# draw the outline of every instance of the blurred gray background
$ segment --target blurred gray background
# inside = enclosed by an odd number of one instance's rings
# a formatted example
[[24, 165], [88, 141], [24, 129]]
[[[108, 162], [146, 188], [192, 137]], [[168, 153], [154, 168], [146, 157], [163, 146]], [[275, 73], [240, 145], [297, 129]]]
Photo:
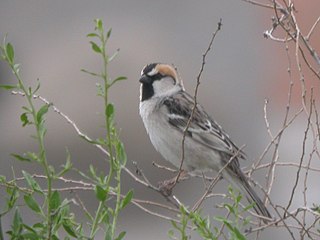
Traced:
[[[154, 184], [173, 175], [152, 167], [152, 161], [162, 164], [166, 164], [161, 157], [153, 148], [147, 136], [138, 113], [139, 85], [138, 81], [141, 69], [146, 64], [153, 62], [173, 63], [177, 66], [187, 91], [192, 93], [201, 64], [203, 54], [220, 18], [222, 18], [222, 29], [216, 37], [213, 48], [208, 56], [199, 91], [199, 100], [213, 118], [220, 123], [239, 146], [246, 145], [245, 151], [248, 156], [248, 162], [242, 162], [242, 166], [250, 166], [252, 162], [258, 158], [269, 141], [264, 122], [263, 113], [264, 98], [270, 99], [269, 109], [271, 128], [275, 133], [282, 124], [287, 99], [288, 79], [286, 74], [287, 64], [284, 46], [263, 38], [263, 32], [269, 28], [272, 11], [252, 6], [239, 0], [227, 1], [131, 1], [127, 0], [111, 1], [38, 1], [32, 0], [26, 1], [0, 0], [0, 36], [1, 40], [8, 32], [8, 41], [12, 42], [15, 48], [17, 62], [21, 64], [21, 74], [26, 83], [35, 86], [38, 78], [41, 83], [40, 93], [77, 123], [84, 132], [93, 138], [104, 136], [102, 111], [103, 101], [96, 96], [96, 80], [79, 70], [83, 68], [99, 72], [101, 65], [100, 59], [91, 50], [86, 34], [92, 31], [94, 27], [93, 19], [100, 18], [104, 21], [106, 27], [113, 27], [112, 35], [108, 46], [110, 54], [120, 47], [120, 54], [110, 66], [110, 76], [115, 77], [121, 75], [127, 76], [129, 80], [121, 82], [114, 87], [110, 97], [116, 108], [117, 125], [121, 131], [121, 138], [125, 144], [128, 157], [128, 168], [135, 170], [131, 162], [135, 160]], [[21, 168], [33, 174], [41, 171], [32, 165], [17, 162], [10, 157], [10, 153], [21, 153], [38, 149], [30, 137], [33, 132], [32, 127], [22, 128], [19, 118], [24, 99], [1, 89], [0, 95], [0, 174], [12, 178], [12, 168], [17, 176], [21, 176]], [[47, 116], [48, 131], [46, 141], [50, 163], [56, 167], [65, 162], [65, 147], [69, 149], [75, 167], [86, 172], [90, 163], [100, 169], [107, 169], [103, 156], [98, 150], [78, 137], [72, 127], [63, 119], [51, 110]], [[131, 205], [120, 217], [119, 230], [127, 230], [127, 239], [168, 239], [167, 232], [170, 228], [170, 223], [141, 211]], [[300, 157], [302, 136], [306, 121], [302, 119], [296, 122], [285, 136], [280, 151], [280, 160], [298, 162]], [[192, 179], [177, 186], [175, 194], [188, 205], [192, 205], [202, 194], [203, 186], [201, 180]], [[276, 185], [271, 194], [271, 198], [278, 204], [286, 202], [295, 173], [286, 171], [286, 178], [282, 178], [283, 168], [278, 168]], [[140, 186], [124, 173], [124, 191], [134, 188], [136, 198], [164, 201], [160, 196]], [[8, 67], [1, 61], [0, 66], [0, 84], [9, 84], [15, 81]], [[319, 201], [319, 190], [315, 190], [310, 183], [309, 194], [310, 203]], [[281, 236], [282, 231], [265, 231], [262, 239]], [[206, 213], [212, 215], [216, 213], [214, 201], [205, 205]], [[253, 176], [263, 185], [265, 172], [261, 171]], [[8, 216], [2, 220], [4, 229], [10, 225], [11, 220]], [[225, 192], [226, 182], [218, 184], [217, 192]], [[312, 16], [308, 27], [318, 16], [310, 11], [308, 16]], [[319, 9], [320, 3], [315, 0], [312, 8]], [[295, 200], [295, 206], [302, 203], [302, 197]], [[0, 207], [5, 199], [0, 196]], [[269, 161], [271, 155], [267, 155], [265, 162]]]

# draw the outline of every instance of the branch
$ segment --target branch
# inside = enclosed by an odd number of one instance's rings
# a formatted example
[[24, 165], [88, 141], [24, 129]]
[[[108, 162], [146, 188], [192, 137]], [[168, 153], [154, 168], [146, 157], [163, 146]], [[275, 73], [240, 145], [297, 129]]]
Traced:
[[196, 79], [196, 85], [194, 93], [194, 101], [192, 111], [187, 123], [185, 130], [184, 128], [183, 136], [181, 144], [182, 144], [182, 153], [180, 165], [179, 170], [179, 172], [176, 178], [175, 182], [173, 186], [174, 187], [178, 181], [180, 176], [182, 172], [182, 169], [185, 156], [185, 141], [187, 132], [193, 119], [194, 114], [197, 107], [197, 98], [198, 90], [200, 83], [201, 76], [203, 72], [206, 63], [206, 59], [207, 55], [211, 49], [215, 38], [217, 33], [221, 30], [222, 24], [222, 18], [218, 23], [217, 29], [215, 31], [212, 35], [211, 39], [207, 48], [205, 52], [202, 56], [202, 62], [200, 70], [198, 75]]

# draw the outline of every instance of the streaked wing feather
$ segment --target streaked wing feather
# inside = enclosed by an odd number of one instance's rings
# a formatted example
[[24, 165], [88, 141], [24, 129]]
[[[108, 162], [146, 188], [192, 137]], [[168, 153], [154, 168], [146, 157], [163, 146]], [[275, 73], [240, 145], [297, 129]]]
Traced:
[[[188, 128], [187, 137], [191, 137], [195, 141], [223, 154], [228, 154], [226, 155], [231, 156], [239, 150], [237, 146], [231, 141], [229, 137], [215, 121], [210, 118], [200, 105], [197, 105], [193, 117], [192, 121]], [[177, 95], [164, 99], [163, 104], [167, 107], [168, 113], [168, 120], [170, 124], [180, 131], [184, 132], [192, 112], [194, 99], [185, 92], [181, 91]], [[244, 153], [240, 151], [240, 157], [244, 159]]]

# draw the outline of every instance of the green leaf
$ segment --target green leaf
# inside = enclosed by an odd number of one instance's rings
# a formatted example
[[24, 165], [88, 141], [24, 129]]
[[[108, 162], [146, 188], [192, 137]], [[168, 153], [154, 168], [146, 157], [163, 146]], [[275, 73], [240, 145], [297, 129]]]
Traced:
[[98, 37], [100, 36], [96, 33], [90, 33], [86, 35], [88, 36], [86, 37]]
[[89, 71], [85, 69], [81, 69], [82, 72], [89, 74], [95, 77], [99, 77], [100, 79], [101, 75], [102, 74], [99, 74]]
[[168, 236], [172, 239], [174, 239], [174, 232], [171, 228], [168, 232]]
[[[225, 217], [219, 216], [215, 216], [214, 219], [220, 222], [223, 222], [228, 221]], [[231, 221], [230, 222], [231, 224]]]
[[131, 189], [122, 200], [120, 204], [120, 209], [124, 209], [131, 201], [133, 196], [133, 192]]
[[119, 141], [117, 144], [117, 148], [116, 146], [117, 151], [117, 155], [121, 165], [123, 166], [125, 165], [127, 160], [127, 156], [125, 151], [123, 143]]
[[26, 111], [28, 113], [32, 113], [32, 109], [25, 106], [23, 106], [22, 109]]
[[171, 220], [171, 222], [172, 226], [176, 229], [180, 229], [176, 222]]
[[253, 208], [255, 205], [255, 203], [253, 203], [249, 205], [244, 208], [243, 211], [244, 212], [248, 211], [248, 210]]
[[[35, 229], [32, 229], [34, 228], [27, 225], [28, 224], [23, 224], [23, 227], [31, 233], [33, 234], [37, 234], [36, 233]], [[23, 236], [26, 237], [26, 235]], [[38, 238], [39, 240], [39, 235]], [[27, 239], [29, 239], [28, 237]]]
[[8, 90], [15, 89], [19, 86], [15, 85], [4, 85], [0, 84], [0, 88], [1, 88]]
[[112, 117], [114, 113], [114, 105], [111, 103], [109, 103], [106, 108], [106, 109], [105, 113], [108, 118]]
[[106, 37], [107, 35], [107, 39], [109, 39], [111, 35], [112, 29], [111, 27], [108, 31]]
[[112, 238], [111, 227], [109, 226], [107, 226], [105, 233], [105, 240], [112, 240]]
[[127, 80], [127, 77], [123, 76], [120, 76], [113, 80], [113, 82], [115, 82], [125, 80]]
[[69, 200], [65, 198], [65, 200], [64, 198], [61, 204], [61, 216], [66, 216], [67, 218], [70, 212], [70, 208], [69, 203], [70, 205], [71, 200]]
[[94, 166], [90, 164], [89, 166], [89, 170], [92, 177], [97, 177], [96, 171], [94, 167], [92, 167]]
[[233, 222], [225, 218], [220, 216], [216, 216], [215, 219], [218, 221], [223, 222], [234, 236], [236, 236], [236, 239], [239, 240], [246, 240], [246, 237], [236, 228], [238, 227], [233, 227]]
[[36, 201], [32, 196], [33, 195], [28, 194], [26, 195], [24, 195], [24, 200], [27, 205], [29, 208], [37, 213], [40, 213], [41, 211], [41, 209], [39, 205]]
[[33, 92], [34, 95], [40, 88], [40, 82], [38, 78], [37, 81], [37, 85], [34, 91]]
[[54, 191], [51, 196], [50, 201], [49, 199], [50, 208], [53, 210], [55, 210], [60, 207], [61, 203], [60, 195], [58, 191]]
[[93, 50], [94, 51], [98, 53], [101, 53], [102, 51], [100, 47], [94, 42], [90, 41], [91, 45], [91, 46]]
[[247, 240], [245, 236], [235, 227], [232, 226], [229, 222], [225, 222], [225, 224], [227, 227], [231, 232], [232, 233], [235, 235], [237, 240]]
[[128, 79], [124, 76], [119, 76], [121, 77], [117, 77], [117, 78], [113, 80], [109, 86], [110, 87], [114, 84], [119, 81], [126, 80]]
[[46, 104], [42, 106], [39, 110], [36, 115], [37, 123], [42, 123], [43, 121], [43, 116], [47, 113], [49, 108], [51, 104]]
[[39, 161], [39, 158], [37, 154], [33, 152], [27, 152], [26, 155], [26, 157], [30, 159], [30, 160]]
[[19, 73], [20, 69], [20, 64], [14, 64], [13, 66], [13, 70], [17, 73]]
[[30, 97], [32, 94], [32, 88], [30, 87], [28, 87], [28, 92], [27, 93]]
[[12, 156], [18, 160], [20, 161], [24, 161], [31, 162], [31, 160], [27, 157], [22, 156], [18, 154], [11, 154], [11, 156]]
[[226, 203], [225, 205], [224, 203], [224, 206], [227, 210], [235, 215], [235, 211], [234, 206], [231, 205]]
[[101, 31], [103, 28], [103, 24], [101, 19], [95, 19], [96, 26], [96, 30], [97, 29]]
[[[60, 240], [56, 235], [52, 235], [52, 240]], [[67, 237], [66, 240], [69, 240]]]
[[13, 208], [15, 204], [19, 197], [19, 192], [17, 188], [15, 187], [13, 188], [7, 188], [7, 192], [10, 196], [10, 197], [7, 201], [7, 205], [8, 209], [6, 210], [9, 210]]
[[43, 192], [40, 186], [33, 178], [30, 174], [24, 171], [22, 171], [22, 173], [27, 182], [29, 186], [30, 187], [35, 191], [42, 194]]
[[6, 176], [2, 175], [0, 175], [0, 182], [4, 183], [5, 181], [6, 183]]
[[11, 43], [7, 43], [6, 46], [6, 52], [7, 58], [9, 62], [9, 63], [13, 63], [14, 61], [14, 49]]
[[20, 115], [20, 119], [22, 123], [23, 128], [24, 127], [29, 124], [31, 124], [31, 123], [28, 119], [28, 118], [27, 114], [29, 113], [24, 112], [26, 113], [24, 113]]
[[57, 175], [60, 177], [70, 170], [71, 170], [73, 165], [72, 165], [70, 152], [68, 151], [70, 150], [66, 149], [66, 153], [67, 155], [66, 159], [66, 163], [62, 166], [63, 168], [59, 174]]
[[46, 226], [45, 226], [43, 222], [37, 222], [39, 223], [35, 223], [32, 227], [35, 229], [45, 229]]
[[236, 203], [240, 203], [242, 198], [242, 195], [240, 193], [236, 198]]
[[113, 215], [112, 214], [111, 211], [105, 210], [107, 211], [103, 211], [101, 215], [101, 222], [105, 223], [106, 225], [110, 225], [110, 218], [109, 214]]
[[[23, 240], [24, 239], [33, 240], [37, 240], [41, 238], [38, 234], [34, 233], [26, 233], [21, 236]], [[25, 227], [28, 225], [22, 225]], [[53, 237], [52, 240], [54, 240]]]
[[15, 211], [13, 221], [12, 230], [16, 237], [20, 236], [20, 235], [22, 231], [22, 223], [23, 223], [18, 207]]
[[105, 201], [107, 197], [107, 193], [101, 186], [97, 185], [95, 187], [95, 191], [97, 199], [100, 201]]
[[123, 232], [121, 232], [117, 238], [114, 240], [121, 240], [125, 237], [126, 233], [124, 230]]
[[72, 227], [68, 222], [64, 221], [62, 224], [65, 231], [71, 236], [75, 238], [78, 238], [78, 236]]
[[243, 222], [243, 226], [245, 226], [249, 224], [251, 219], [250, 217], [245, 217], [247, 218], [244, 218]]

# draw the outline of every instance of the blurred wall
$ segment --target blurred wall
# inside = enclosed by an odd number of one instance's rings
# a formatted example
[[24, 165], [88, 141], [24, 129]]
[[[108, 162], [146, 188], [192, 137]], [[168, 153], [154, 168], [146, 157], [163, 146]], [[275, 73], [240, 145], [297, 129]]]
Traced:
[[[285, 50], [284, 46], [263, 38], [263, 32], [270, 27], [272, 11], [262, 9], [240, 1], [130, 1], [121, 0], [117, 1], [34, 1], [1, 0], [0, 5], [0, 39], [8, 32], [8, 39], [15, 47], [17, 62], [21, 63], [22, 76], [26, 83], [34, 86], [38, 78], [41, 83], [40, 94], [52, 102], [77, 123], [82, 130], [93, 138], [103, 137], [102, 101], [96, 96], [95, 79], [81, 72], [82, 68], [95, 71], [100, 70], [100, 59], [91, 51], [86, 34], [93, 30], [93, 19], [102, 18], [106, 26], [113, 29], [109, 47], [110, 54], [120, 47], [120, 54], [110, 66], [110, 73], [113, 77], [121, 75], [127, 76], [129, 80], [116, 84], [110, 96], [116, 107], [117, 124], [121, 131], [121, 137], [125, 143], [129, 160], [128, 167], [134, 169], [131, 162], [137, 161], [154, 183], [164, 179], [163, 172], [152, 167], [152, 161], [164, 164], [162, 158], [153, 148], [146, 134], [138, 113], [139, 84], [138, 80], [141, 69], [145, 64], [152, 62], [162, 62], [173, 63], [177, 66], [186, 88], [189, 92], [193, 91], [202, 60], [202, 55], [220, 18], [222, 18], [222, 29], [216, 37], [213, 49], [208, 56], [200, 87], [199, 100], [206, 109], [223, 127], [239, 146], [245, 144], [249, 160], [242, 165], [249, 166], [262, 152], [269, 140], [264, 124], [263, 113], [264, 98], [270, 98], [270, 120], [275, 132], [282, 122], [286, 104], [287, 83]], [[37, 171], [33, 166], [17, 163], [10, 157], [10, 153], [21, 153], [37, 149], [31, 138], [32, 128], [21, 128], [19, 117], [24, 100], [0, 89], [0, 173], [11, 177], [12, 167], [18, 176], [22, 168], [32, 173]], [[50, 163], [56, 166], [62, 165], [65, 158], [65, 145], [69, 150], [76, 167], [85, 171], [90, 163], [101, 169], [106, 168], [102, 155], [97, 150], [80, 139], [72, 128], [59, 116], [51, 111], [47, 116], [48, 132], [46, 141]], [[128, 239], [166, 239], [170, 225], [162, 220], [147, 214], [131, 206], [121, 217], [120, 229], [127, 230]], [[291, 146], [283, 148], [281, 160], [293, 159], [301, 148], [301, 135], [297, 135], [295, 131], [301, 131], [306, 126], [297, 124], [289, 135]], [[201, 182], [190, 180], [177, 188], [177, 194], [188, 203], [193, 203], [191, 195], [196, 194], [194, 200], [202, 193]], [[135, 188], [135, 197], [154, 200], [160, 197], [133, 182], [131, 178], [125, 177], [125, 189]], [[280, 181], [274, 189], [272, 195], [276, 202], [285, 201], [286, 194], [278, 194], [286, 189], [287, 181]], [[0, 84], [15, 82], [8, 67], [0, 62]], [[317, 16], [318, 12], [310, 12], [306, 17], [312, 18], [305, 27], [305, 32]], [[314, 10], [320, 8], [319, 0], [308, 1]], [[256, 176], [257, 181], [264, 182], [264, 173]], [[10, 224], [11, 219], [4, 219], [4, 228]], [[304, 11], [308, 11], [300, 1], [296, 1]], [[222, 183], [219, 190], [224, 191], [226, 184]], [[214, 212], [213, 205], [209, 205], [208, 210]], [[266, 232], [266, 236], [270, 237], [272, 233]]]

